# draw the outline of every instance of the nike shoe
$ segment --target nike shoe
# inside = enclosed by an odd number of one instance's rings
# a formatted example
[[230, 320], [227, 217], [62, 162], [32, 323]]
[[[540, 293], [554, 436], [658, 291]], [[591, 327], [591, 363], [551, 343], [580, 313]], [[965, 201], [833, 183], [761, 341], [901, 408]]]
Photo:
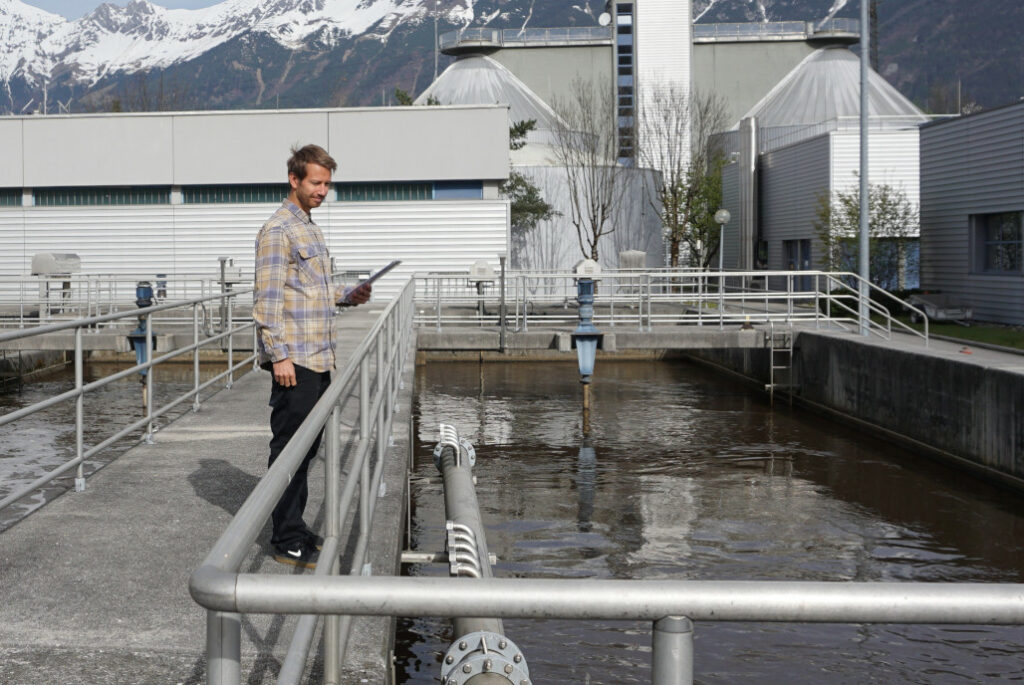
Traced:
[[274, 556], [275, 561], [286, 564], [315, 570], [318, 558], [318, 551], [308, 540], [303, 540], [298, 543], [292, 545], [276, 548]]
[[306, 542], [317, 550], [322, 550], [324, 539], [323, 537], [307, 529], [306, 532]]

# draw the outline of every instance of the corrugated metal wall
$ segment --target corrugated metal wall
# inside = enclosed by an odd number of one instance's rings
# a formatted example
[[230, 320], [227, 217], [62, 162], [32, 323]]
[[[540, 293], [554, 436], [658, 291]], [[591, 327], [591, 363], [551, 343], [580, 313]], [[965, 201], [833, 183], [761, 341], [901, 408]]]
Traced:
[[921, 180], [921, 288], [944, 292], [971, 305], [977, 319], [1024, 325], [1024, 273], [990, 274], [975, 272], [971, 259], [970, 215], [1024, 210], [1024, 103], [922, 128], [920, 156]]
[[[277, 209], [278, 203], [242, 204], [0, 208], [0, 276], [28, 275], [33, 255], [40, 252], [76, 253], [81, 257], [83, 273], [124, 274], [219, 274], [218, 255], [230, 256], [250, 279], [253, 270], [255, 237], [260, 226]], [[465, 270], [476, 260], [486, 259], [497, 269], [497, 254], [508, 249], [508, 202], [503, 200], [369, 203], [330, 203], [313, 212], [339, 270], [373, 270], [393, 259], [403, 259], [403, 265], [375, 286], [377, 297], [390, 297], [414, 270], [446, 271]]]
[[725, 268], [730, 269], [738, 268], [739, 258], [739, 229], [741, 212], [740, 203], [739, 174], [740, 164], [733, 162], [724, 167], [722, 173], [722, 207], [730, 212], [730, 223], [725, 226], [723, 264]]
[[[869, 132], [868, 179], [872, 185], [886, 184], [902, 190], [915, 208], [920, 203], [919, 182], [920, 171], [919, 158], [919, 131], [915, 128], [900, 130], [873, 130]], [[832, 133], [831, 173], [833, 192], [856, 190], [859, 183], [860, 153], [860, 138], [858, 130], [840, 130]]]
[[831, 146], [830, 135], [825, 135], [763, 154], [760, 158], [760, 220], [761, 236], [768, 244], [768, 270], [780, 270], [788, 268], [783, 252], [783, 240], [812, 239], [812, 268], [820, 268], [821, 249], [813, 228], [821, 195], [829, 192], [831, 168], [830, 160]]

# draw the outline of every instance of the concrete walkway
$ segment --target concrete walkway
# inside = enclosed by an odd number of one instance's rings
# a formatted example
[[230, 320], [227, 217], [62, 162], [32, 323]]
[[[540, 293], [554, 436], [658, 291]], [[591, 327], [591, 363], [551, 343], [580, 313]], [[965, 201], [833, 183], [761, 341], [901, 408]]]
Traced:
[[[267, 468], [270, 374], [251, 372], [204, 404], [199, 413], [185, 417], [157, 432], [154, 445], [138, 445], [91, 477], [83, 493], [68, 492], [0, 535], [0, 683], [5, 685], [167, 683], [188, 685], [205, 682], [205, 612], [188, 594], [188, 580]], [[296, 617], [244, 616], [242, 627], [243, 681], [251, 685], [275, 682]], [[383, 306], [370, 305], [345, 312], [339, 323], [339, 368], [383, 310]], [[243, 564], [242, 571], [266, 573], [303, 572], [277, 563], [268, 556], [269, 522]], [[306, 521], [319, 530], [322, 524], [323, 460], [317, 458], [310, 473], [311, 498]], [[396, 428], [408, 419], [408, 398]], [[405, 485], [387, 485], [400, 498]]]

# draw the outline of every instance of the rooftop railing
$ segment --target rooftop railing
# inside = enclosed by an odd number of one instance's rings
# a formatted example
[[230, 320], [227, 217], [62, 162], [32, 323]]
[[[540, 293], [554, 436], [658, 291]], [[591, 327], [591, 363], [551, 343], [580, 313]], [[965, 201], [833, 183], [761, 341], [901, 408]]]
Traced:
[[833, 18], [815, 25], [815, 22], [807, 21], [755, 22], [731, 23], [698, 23], [693, 25], [693, 38], [695, 42], [737, 41], [805, 40], [817, 36], [840, 34], [845, 35], [858, 35], [860, 30], [860, 22], [854, 19]]
[[441, 50], [453, 49], [464, 46], [511, 47], [529, 44], [535, 45], [542, 44], [562, 45], [573, 43], [590, 44], [597, 43], [610, 43], [614, 36], [612, 27], [581, 27], [510, 29], [495, 29], [476, 27], [447, 32], [440, 35], [438, 42]]

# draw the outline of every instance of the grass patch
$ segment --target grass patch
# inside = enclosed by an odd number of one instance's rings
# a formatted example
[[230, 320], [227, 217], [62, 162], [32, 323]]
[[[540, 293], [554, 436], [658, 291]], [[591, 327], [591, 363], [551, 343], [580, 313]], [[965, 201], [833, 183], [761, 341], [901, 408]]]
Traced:
[[[930, 322], [929, 329], [929, 334], [953, 338], [967, 342], [977, 342], [1024, 350], [1024, 330], [1015, 327], [992, 324], [974, 323], [967, 327], [952, 323]], [[897, 318], [905, 324], [917, 330], [923, 330], [923, 324], [911, 323], [905, 315]]]

